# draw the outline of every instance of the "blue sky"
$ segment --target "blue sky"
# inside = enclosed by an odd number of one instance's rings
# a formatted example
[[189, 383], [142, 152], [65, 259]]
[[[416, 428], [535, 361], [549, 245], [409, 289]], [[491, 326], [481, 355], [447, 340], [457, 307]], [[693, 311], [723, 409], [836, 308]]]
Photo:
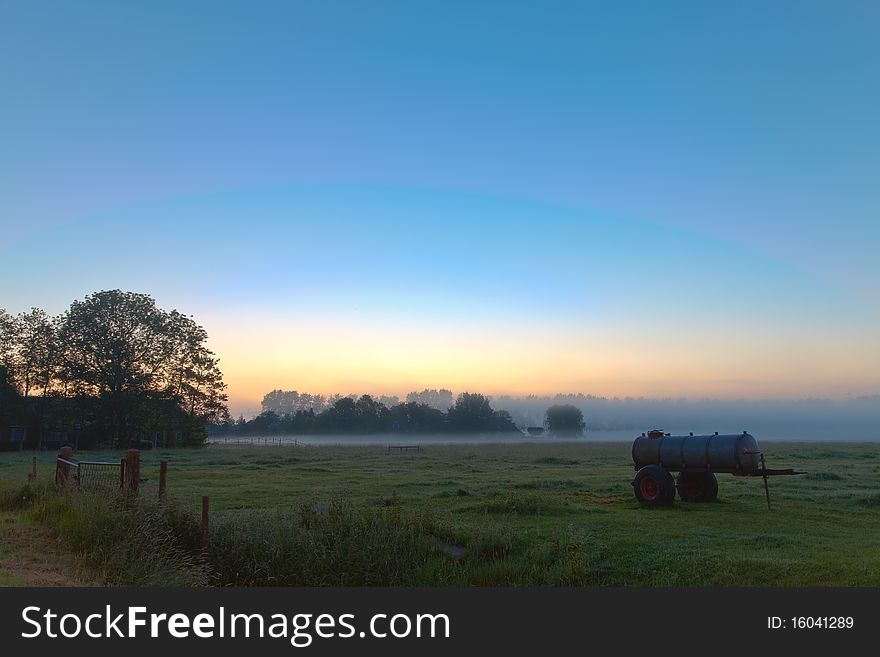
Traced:
[[[91, 291], [113, 287], [136, 288], [197, 317], [211, 333], [237, 405], [253, 404], [261, 387], [368, 388], [405, 392], [408, 385], [481, 385], [493, 391], [574, 388], [590, 392], [787, 395], [878, 390], [880, 198], [880, 44], [874, 34], [880, 8], [876, 3], [642, 2], [613, 3], [243, 2], [212, 3], [3, 2], [0, 24], [0, 270], [4, 281], [0, 305], [15, 313], [36, 304], [55, 312]], [[685, 361], [676, 385], [643, 371]], [[346, 355], [330, 368], [317, 356]], [[339, 352], [327, 335], [351, 346]]]

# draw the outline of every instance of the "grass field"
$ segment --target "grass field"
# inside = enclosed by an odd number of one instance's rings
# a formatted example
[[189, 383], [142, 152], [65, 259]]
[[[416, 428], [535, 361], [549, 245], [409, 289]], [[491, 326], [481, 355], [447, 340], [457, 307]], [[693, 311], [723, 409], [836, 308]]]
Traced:
[[[633, 476], [628, 443], [424, 445], [419, 453], [387, 454], [384, 446], [292, 447], [211, 447], [199, 450], [144, 451], [142, 459], [142, 499], [156, 497], [159, 459], [169, 459], [168, 491], [179, 509], [171, 520], [162, 520], [165, 536], [181, 536], [170, 559], [194, 559], [187, 565], [198, 570], [201, 583], [250, 584], [568, 585], [716, 586], [880, 586], [880, 443], [762, 443], [770, 467], [794, 467], [808, 474], [771, 479], [772, 512], [765, 507], [762, 480], [719, 475], [719, 501], [649, 509], [638, 506], [629, 483]], [[80, 520], [76, 534], [65, 510], [50, 510], [51, 498], [15, 511], [55, 528], [111, 583], [130, 583], [93, 554], [100, 547], [82, 535], [90, 525]], [[201, 562], [191, 543], [202, 494], [211, 496], [211, 554]], [[32, 454], [0, 453], [0, 483], [11, 492], [24, 482]], [[49, 481], [54, 469], [54, 454], [38, 455], [40, 478]], [[81, 458], [119, 460], [120, 453], [89, 454]], [[135, 583], [165, 583], [160, 572]], [[128, 509], [126, 517], [154, 518]], [[173, 575], [173, 583], [192, 583]]]

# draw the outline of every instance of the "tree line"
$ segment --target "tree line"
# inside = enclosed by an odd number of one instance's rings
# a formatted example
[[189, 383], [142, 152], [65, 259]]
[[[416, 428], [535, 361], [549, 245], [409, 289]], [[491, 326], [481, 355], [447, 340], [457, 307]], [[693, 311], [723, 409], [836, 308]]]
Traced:
[[322, 410], [300, 408], [290, 413], [280, 414], [270, 407], [251, 420], [228, 421], [213, 426], [211, 431], [220, 434], [228, 433], [248, 435], [267, 434], [359, 434], [394, 432], [417, 434], [433, 434], [451, 432], [488, 433], [517, 431], [516, 425], [506, 411], [493, 409], [488, 398], [480, 394], [466, 392], [459, 395], [445, 412], [426, 403], [415, 401], [398, 402], [390, 407], [369, 395], [359, 397], [332, 395]]
[[196, 445], [205, 441], [208, 424], [228, 419], [226, 387], [215, 355], [206, 345], [208, 333], [189, 316], [158, 308], [153, 298], [145, 294], [114, 290], [97, 292], [73, 302], [67, 310], [55, 317], [38, 308], [13, 316], [0, 308], [0, 428], [26, 426], [29, 446], [38, 447], [59, 438], [86, 447], [104, 443], [117, 448], [145, 441], [168, 445]]
[[[262, 411], [271, 411], [281, 417], [301, 411], [312, 411], [319, 413], [330, 408], [345, 396], [340, 394], [323, 395], [297, 391], [276, 389], [264, 395], [261, 404]], [[453, 405], [454, 400], [453, 393], [447, 389], [425, 389], [420, 392], [415, 391], [407, 394], [405, 401], [420, 404], [424, 404], [439, 410], [446, 410]], [[393, 395], [368, 395], [374, 400], [383, 404], [389, 409], [401, 403], [400, 397]], [[350, 394], [346, 396], [356, 400], [360, 395]]]
[[[442, 403], [447, 392], [451, 401], [452, 393], [448, 391], [425, 390], [421, 393], [410, 393], [405, 401], [389, 406], [369, 395], [353, 396], [330, 395], [325, 396], [275, 390], [264, 397], [263, 411], [250, 421], [241, 417], [236, 421], [229, 420], [212, 425], [211, 432], [218, 435], [317, 434], [364, 434], [387, 433], [418, 434], [468, 433], [489, 434], [521, 431], [507, 410], [493, 410], [489, 398], [479, 393], [463, 392], [444, 411], [428, 402]], [[579, 435], [584, 429], [583, 415], [577, 407], [565, 404], [548, 407], [545, 416], [545, 427], [555, 435]], [[290, 408], [289, 402], [296, 401], [298, 406], [282, 414], [275, 410], [283, 394], [286, 400], [284, 407]], [[305, 400], [314, 400], [318, 407], [301, 405]]]

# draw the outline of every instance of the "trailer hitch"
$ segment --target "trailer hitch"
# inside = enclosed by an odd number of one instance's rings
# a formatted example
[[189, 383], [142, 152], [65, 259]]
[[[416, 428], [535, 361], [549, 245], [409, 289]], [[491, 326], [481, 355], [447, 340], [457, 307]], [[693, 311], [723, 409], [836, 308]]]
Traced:
[[[806, 473], [797, 471], [791, 468], [783, 469], [767, 469], [764, 455], [762, 451], [746, 451], [744, 454], [759, 455], [761, 468], [760, 473], [763, 480], [768, 510], [771, 510], [771, 505], [768, 481], [768, 477], [773, 476], [781, 476], [805, 474]], [[745, 476], [755, 476], [752, 473]]]

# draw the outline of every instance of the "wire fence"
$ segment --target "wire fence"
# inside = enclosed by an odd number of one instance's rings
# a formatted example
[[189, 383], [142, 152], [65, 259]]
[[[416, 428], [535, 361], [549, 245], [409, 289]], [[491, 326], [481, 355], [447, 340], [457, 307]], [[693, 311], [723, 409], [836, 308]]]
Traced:
[[114, 492], [122, 489], [124, 482], [124, 467], [123, 462], [82, 461], [78, 462], [58, 457], [56, 461], [55, 483], [63, 487], [72, 487], [78, 490], [97, 492]]
[[104, 490], [109, 491], [122, 488], [123, 484], [123, 467], [121, 463], [86, 461], [81, 461], [79, 465], [79, 485], [81, 490], [98, 491]]

